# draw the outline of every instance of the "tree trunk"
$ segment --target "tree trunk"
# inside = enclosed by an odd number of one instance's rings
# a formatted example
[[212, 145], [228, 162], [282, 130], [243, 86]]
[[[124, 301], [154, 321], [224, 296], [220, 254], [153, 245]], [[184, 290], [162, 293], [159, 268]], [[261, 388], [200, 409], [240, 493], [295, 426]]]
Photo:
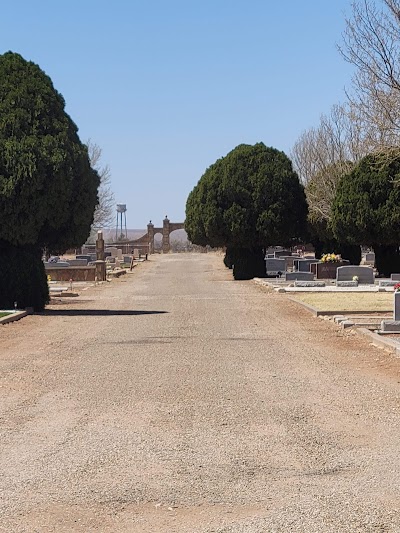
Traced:
[[17, 247], [10, 245], [4, 241], [0, 241], [0, 254], [2, 261], [0, 268], [0, 309], [8, 309], [32, 307], [36, 311], [42, 311], [49, 300], [49, 293], [46, 275], [42, 258], [42, 249], [32, 246]]
[[389, 277], [393, 273], [400, 273], [400, 260], [399, 245], [384, 245], [374, 244], [373, 247], [375, 254], [375, 265], [378, 271], [380, 276]]
[[245, 280], [252, 279], [255, 277], [266, 277], [264, 254], [262, 248], [235, 248], [234, 251], [233, 274], [235, 280]]
[[349, 260], [351, 265], [359, 265], [361, 261], [361, 248], [359, 245], [345, 244], [338, 244], [338, 251], [343, 259]]

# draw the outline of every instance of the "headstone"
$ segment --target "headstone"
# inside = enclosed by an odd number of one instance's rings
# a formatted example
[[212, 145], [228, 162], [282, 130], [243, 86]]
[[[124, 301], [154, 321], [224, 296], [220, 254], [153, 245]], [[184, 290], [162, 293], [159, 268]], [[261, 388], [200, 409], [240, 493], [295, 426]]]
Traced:
[[107, 256], [106, 258], [106, 262], [108, 263], [115, 264], [116, 260], [116, 258], [111, 256]]
[[374, 284], [375, 282], [374, 272], [372, 268], [367, 266], [347, 265], [349, 266], [342, 266], [337, 268], [336, 275], [336, 281], [353, 281], [353, 277], [356, 276], [358, 277], [358, 284]]
[[122, 249], [117, 249], [117, 256], [120, 261], [124, 260], [123, 259]]
[[382, 279], [384, 280], [379, 280], [379, 287], [393, 287], [399, 282], [392, 280]]
[[105, 255], [104, 251], [105, 247], [105, 244], [102, 231], [97, 231], [96, 250], [96, 269], [95, 278], [98, 281], [106, 281], [106, 272]]
[[280, 259], [284, 259], [285, 261], [285, 270], [291, 270], [293, 267], [293, 263], [294, 259], [290, 256], [282, 256], [278, 258]]
[[79, 255], [76, 255], [76, 259], [79, 260], [86, 260], [87, 262], [92, 261], [92, 254], [83, 254]]
[[70, 265], [71, 266], [87, 266], [88, 264], [88, 260], [86, 259], [69, 259], [68, 262]]
[[336, 280], [336, 286], [339, 287], [358, 287], [358, 281], [340, 281]]
[[294, 286], [297, 287], [305, 287], [309, 288], [316, 287], [325, 287], [325, 282], [323, 281], [318, 281], [312, 280], [314, 281], [303, 281], [297, 280], [294, 282]]
[[125, 264], [129, 264], [130, 265], [132, 257], [133, 256], [123, 256], [123, 261]]
[[292, 252], [287, 250], [283, 250], [279, 251], [275, 251], [274, 254], [275, 258], [280, 258], [282, 256], [291, 256], [292, 254]]
[[139, 257], [139, 249], [134, 249], [134, 256], [137, 260]]
[[375, 253], [373, 252], [369, 252], [367, 253], [366, 253], [364, 261], [365, 263], [366, 264], [374, 266], [375, 264]]
[[388, 333], [392, 332], [395, 333], [400, 333], [400, 291], [395, 291], [394, 294], [393, 320], [382, 320], [381, 325], [380, 331]]
[[296, 271], [305, 272], [310, 272], [310, 265], [313, 263], [319, 262], [315, 259], [295, 259], [293, 265], [296, 270]]
[[298, 280], [301, 281], [313, 281], [314, 279], [314, 274], [310, 272], [303, 272], [298, 271], [294, 272], [287, 272], [285, 273], [285, 277], [286, 281]]
[[108, 249], [107, 247], [105, 251], [110, 253], [111, 257], [117, 257], [118, 253], [118, 249], [115, 247], [109, 247]]
[[350, 262], [346, 260], [342, 260], [341, 262], [314, 262], [310, 264], [310, 271], [315, 273], [317, 279], [336, 279], [336, 272], [338, 268]]
[[400, 273], [392, 273], [391, 276], [391, 280], [393, 281], [400, 282]]
[[66, 268], [70, 267], [70, 266], [69, 262], [63, 261], [60, 261], [56, 262], [48, 262], [44, 263], [46, 271], [47, 270], [49, 270], [59, 268]]
[[354, 321], [350, 320], [345, 320], [340, 323], [340, 324], [342, 328], [346, 329], [354, 326], [355, 325]]
[[282, 259], [269, 258], [265, 260], [266, 264], [266, 271], [267, 275], [272, 276], [277, 276], [279, 271], [281, 273], [285, 272], [286, 268], [286, 260]]
[[400, 333], [400, 321], [392, 320], [383, 320], [380, 327], [380, 331], [388, 333]]

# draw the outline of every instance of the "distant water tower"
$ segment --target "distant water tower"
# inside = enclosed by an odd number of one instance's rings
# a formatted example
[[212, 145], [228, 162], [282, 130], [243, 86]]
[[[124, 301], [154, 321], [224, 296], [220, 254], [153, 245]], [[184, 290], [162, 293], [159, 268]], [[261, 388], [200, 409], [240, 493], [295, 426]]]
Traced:
[[[126, 210], [127, 212], [126, 204], [117, 204], [117, 213], [116, 236], [116, 241], [121, 240], [124, 238], [128, 238], [127, 232], [126, 217]], [[125, 233], [123, 233], [123, 228], [125, 229]], [[124, 221], [124, 225], [123, 227], [123, 223]]]

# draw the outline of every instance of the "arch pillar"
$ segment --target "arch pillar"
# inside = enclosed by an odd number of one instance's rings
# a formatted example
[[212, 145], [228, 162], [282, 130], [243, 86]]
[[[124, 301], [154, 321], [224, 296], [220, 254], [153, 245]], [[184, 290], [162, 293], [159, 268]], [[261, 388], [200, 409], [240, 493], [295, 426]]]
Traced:
[[170, 222], [167, 216], [166, 216], [163, 221], [162, 241], [162, 245], [163, 253], [169, 253], [170, 249]]
[[149, 254], [154, 254], [154, 224], [153, 226], [151, 219], [148, 225], [147, 224], [148, 236], [148, 243], [149, 247], [148, 250]]

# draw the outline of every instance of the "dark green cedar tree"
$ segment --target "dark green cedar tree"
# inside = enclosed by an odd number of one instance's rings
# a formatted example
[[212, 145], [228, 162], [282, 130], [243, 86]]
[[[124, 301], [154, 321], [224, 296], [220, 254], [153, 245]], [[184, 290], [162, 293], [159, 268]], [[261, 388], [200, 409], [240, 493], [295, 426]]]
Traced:
[[336, 238], [346, 243], [370, 245], [374, 250], [376, 255], [376, 267], [381, 275], [388, 276], [393, 272], [400, 272], [400, 256], [399, 252], [400, 232], [400, 159], [379, 155], [367, 155], [349, 174], [342, 177], [338, 186], [332, 209], [331, 227]]
[[263, 251], [267, 246], [278, 245], [289, 246], [302, 241], [306, 231], [307, 205], [303, 188], [289, 158], [282, 152], [261, 143], [253, 145], [240, 145], [208, 168], [187, 198], [185, 227], [190, 240], [195, 244], [227, 248], [225, 263], [229, 267], [234, 266], [234, 279], [245, 279], [265, 275]]
[[45, 273], [41, 258], [44, 249], [51, 253], [61, 253], [70, 248], [82, 245], [88, 236], [98, 198], [99, 175], [90, 166], [87, 148], [79, 139], [77, 127], [66, 112], [64, 99], [55, 89], [50, 78], [35, 64], [26, 60], [17, 53], [8, 52], [0, 56], [0, 254], [2, 258], [0, 281], [0, 308], [7, 308], [17, 303], [18, 307], [30, 307], [42, 311], [49, 297]]

